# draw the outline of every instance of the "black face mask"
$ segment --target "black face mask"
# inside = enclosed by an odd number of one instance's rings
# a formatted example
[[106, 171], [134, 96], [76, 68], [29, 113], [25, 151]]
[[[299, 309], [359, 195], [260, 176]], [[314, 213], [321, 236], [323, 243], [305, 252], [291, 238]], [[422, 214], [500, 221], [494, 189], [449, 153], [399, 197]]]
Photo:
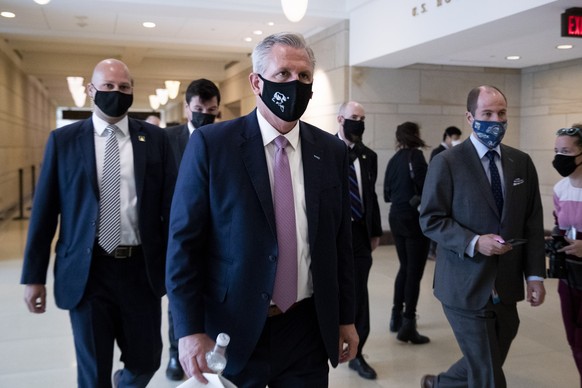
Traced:
[[312, 84], [306, 84], [296, 80], [291, 82], [279, 83], [274, 82], [264, 79], [261, 75], [257, 75], [263, 80], [263, 89], [261, 95], [261, 99], [273, 114], [274, 114], [282, 120], [288, 122], [292, 122], [298, 120], [303, 114], [307, 108], [310, 99], [312, 95]]
[[582, 152], [576, 155], [572, 155], [556, 154], [552, 163], [554, 167], [561, 176], [566, 177], [573, 173], [582, 163], [576, 165], [576, 157], [582, 155]]
[[214, 123], [215, 119], [216, 119], [216, 115], [199, 112], [191, 111], [191, 119], [190, 121], [194, 127], [194, 128], [198, 128], [205, 125]]
[[120, 117], [126, 114], [133, 101], [133, 94], [127, 94], [117, 91], [106, 92], [97, 90], [95, 94], [94, 101], [102, 112], [111, 117]]
[[365, 129], [365, 125], [364, 121], [358, 120], [353, 120], [344, 118], [343, 128], [343, 132], [346, 139], [347, 140], [353, 143], [357, 143], [362, 141], [362, 136]]

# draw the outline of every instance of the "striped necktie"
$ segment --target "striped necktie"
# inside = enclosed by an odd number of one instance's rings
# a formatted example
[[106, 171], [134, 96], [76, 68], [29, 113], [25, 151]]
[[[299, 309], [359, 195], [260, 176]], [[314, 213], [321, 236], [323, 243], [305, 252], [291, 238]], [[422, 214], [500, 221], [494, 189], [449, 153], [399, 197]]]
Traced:
[[113, 125], [109, 125], [106, 129], [108, 132], [105, 149], [103, 170], [100, 190], [99, 211], [99, 228], [98, 243], [107, 253], [111, 253], [120, 243], [121, 239], [121, 224], [120, 183], [120, 155], [118, 142], [116, 136], [117, 126]]
[[504, 200], [503, 199], [502, 189], [500, 177], [498, 169], [495, 163], [495, 157], [497, 152], [493, 150], [489, 150], [486, 154], [489, 160], [489, 165], [491, 180], [491, 187], [493, 196], [500, 215], [502, 214]]
[[349, 188], [352, 217], [353, 221], [358, 221], [362, 219], [363, 215], [363, 206], [360, 194], [357, 176], [355, 167], [354, 162], [357, 158], [356, 152], [352, 148], [349, 151]]

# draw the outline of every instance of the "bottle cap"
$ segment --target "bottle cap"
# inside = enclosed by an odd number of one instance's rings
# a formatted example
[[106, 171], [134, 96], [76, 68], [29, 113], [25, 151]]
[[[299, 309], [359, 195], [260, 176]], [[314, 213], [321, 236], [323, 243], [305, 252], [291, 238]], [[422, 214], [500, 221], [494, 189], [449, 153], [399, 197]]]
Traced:
[[219, 333], [221, 334], [218, 334], [216, 342], [219, 346], [225, 347], [229, 344], [230, 340], [230, 338], [228, 334], [224, 333]]

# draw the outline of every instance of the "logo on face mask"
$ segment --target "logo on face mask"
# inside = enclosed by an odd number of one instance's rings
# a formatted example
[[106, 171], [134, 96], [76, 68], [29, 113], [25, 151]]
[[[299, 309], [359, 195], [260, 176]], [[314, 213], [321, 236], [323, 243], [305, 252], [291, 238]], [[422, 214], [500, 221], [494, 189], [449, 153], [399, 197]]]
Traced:
[[507, 121], [503, 122], [495, 121], [486, 121], [474, 120], [472, 125], [473, 129], [476, 134], [478, 138], [484, 145], [490, 149], [497, 147], [501, 142], [505, 134], [507, 127]]
[[306, 84], [296, 80], [283, 83], [277, 83], [264, 79], [260, 74], [258, 75], [263, 81], [263, 89], [260, 97], [270, 111], [282, 120], [289, 122], [296, 121], [302, 116], [306, 109], [312, 94], [312, 84]]

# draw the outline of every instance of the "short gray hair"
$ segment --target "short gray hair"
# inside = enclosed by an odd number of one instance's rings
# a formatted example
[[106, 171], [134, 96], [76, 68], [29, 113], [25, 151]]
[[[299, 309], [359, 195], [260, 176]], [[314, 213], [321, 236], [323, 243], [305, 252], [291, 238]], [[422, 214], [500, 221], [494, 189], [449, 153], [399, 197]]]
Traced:
[[268, 65], [267, 58], [271, 51], [274, 45], [278, 44], [292, 47], [298, 49], [304, 49], [308, 55], [313, 70], [315, 66], [315, 57], [312, 49], [307, 44], [302, 35], [296, 33], [284, 32], [272, 34], [261, 41], [254, 49], [252, 55], [253, 72], [260, 74], [263, 74]]

